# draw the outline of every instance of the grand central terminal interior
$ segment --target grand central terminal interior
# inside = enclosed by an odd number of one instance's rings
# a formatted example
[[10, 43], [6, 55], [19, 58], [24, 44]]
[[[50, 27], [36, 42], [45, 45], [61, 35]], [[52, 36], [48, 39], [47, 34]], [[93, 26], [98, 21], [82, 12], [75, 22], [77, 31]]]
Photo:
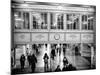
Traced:
[[[96, 67], [96, 23], [96, 8], [95, 6], [83, 5], [70, 4], [60, 3], [52, 3], [40, 2], [22, 1], [12, 0], [11, 9], [11, 30], [12, 36], [11, 34], [12, 39], [11, 44], [11, 69], [13, 73], [20, 73], [15, 70], [17, 69], [18, 71], [21, 67], [20, 64], [20, 60], [22, 53], [25, 57], [25, 60], [24, 71], [19, 71], [21, 72], [30, 73], [31, 71], [29, 64], [28, 57], [26, 57], [30, 54], [34, 54], [37, 60], [35, 71], [36, 72], [38, 73], [43, 72], [54, 72], [58, 65], [60, 66], [58, 67], [62, 70], [64, 66], [64, 64], [63, 60], [65, 56], [68, 61], [68, 64], [70, 64], [78, 70], [80, 70], [95, 69]], [[45, 69], [46, 64], [45, 63], [44, 57], [46, 53], [48, 57], [47, 61], [48, 60], [47, 66]]]

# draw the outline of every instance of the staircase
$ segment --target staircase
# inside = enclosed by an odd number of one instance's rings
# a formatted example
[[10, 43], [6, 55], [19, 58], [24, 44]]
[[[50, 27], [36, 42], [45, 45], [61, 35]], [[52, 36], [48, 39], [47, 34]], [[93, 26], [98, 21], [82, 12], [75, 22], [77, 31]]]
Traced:
[[81, 70], [82, 69], [89, 69], [91, 65], [91, 64], [88, 60], [81, 56], [76, 56], [75, 59], [75, 61], [77, 69]]

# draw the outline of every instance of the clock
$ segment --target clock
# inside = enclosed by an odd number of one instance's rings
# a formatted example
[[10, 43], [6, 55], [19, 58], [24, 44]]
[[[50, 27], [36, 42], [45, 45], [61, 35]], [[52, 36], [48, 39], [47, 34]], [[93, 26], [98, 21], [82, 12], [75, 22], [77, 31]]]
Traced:
[[55, 34], [54, 37], [55, 40], [59, 40], [60, 39], [60, 35], [59, 34]]

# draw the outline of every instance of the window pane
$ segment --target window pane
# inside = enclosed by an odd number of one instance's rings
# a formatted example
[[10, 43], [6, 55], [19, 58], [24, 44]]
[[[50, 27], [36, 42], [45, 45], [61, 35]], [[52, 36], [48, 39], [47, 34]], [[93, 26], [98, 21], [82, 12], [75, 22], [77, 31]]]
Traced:
[[88, 30], [93, 30], [93, 24], [94, 18], [93, 14], [89, 14], [91, 15], [88, 15]]
[[67, 14], [67, 29], [73, 29], [71, 30], [79, 29], [79, 15], [77, 14]]
[[33, 13], [32, 15], [33, 21], [33, 26], [32, 24], [33, 29], [47, 29], [47, 13]]
[[72, 29], [73, 22], [71, 21], [73, 20], [72, 17], [73, 17], [72, 14], [67, 14], [67, 29]]
[[85, 30], [93, 30], [93, 21], [94, 17], [93, 14], [88, 14], [90, 15], [82, 15], [82, 29]]
[[57, 21], [58, 29], [63, 29], [63, 14], [59, 14], [57, 18]]
[[82, 15], [82, 28], [83, 30], [87, 30], [88, 28], [87, 16], [88, 15]]
[[22, 29], [23, 28], [23, 24], [22, 13], [20, 12], [14, 12], [14, 17], [15, 25], [15, 29]]
[[15, 29], [29, 29], [29, 13], [17, 11], [15, 12], [14, 13], [14, 17], [15, 25]]
[[87, 17], [88, 16], [84, 15], [84, 19], [86, 20], [83, 21], [87, 21]]
[[82, 15], [82, 22], [88, 21], [87, 20], [87, 15]]
[[88, 30], [92, 29], [91, 28], [90, 24], [91, 26], [91, 20], [88, 20]]
[[29, 13], [24, 12], [23, 15], [24, 23], [23, 26], [24, 24], [23, 28], [25, 29], [29, 29]]
[[56, 13], [51, 13], [50, 16], [51, 23], [50, 21], [51, 25], [51, 29], [64, 29], [63, 26], [63, 14]]
[[74, 29], [79, 29], [79, 15], [74, 15], [73, 19], [74, 18], [73, 30]]
[[54, 17], [52, 13], [50, 15], [50, 19], [51, 29], [54, 29], [53, 20], [54, 22]]

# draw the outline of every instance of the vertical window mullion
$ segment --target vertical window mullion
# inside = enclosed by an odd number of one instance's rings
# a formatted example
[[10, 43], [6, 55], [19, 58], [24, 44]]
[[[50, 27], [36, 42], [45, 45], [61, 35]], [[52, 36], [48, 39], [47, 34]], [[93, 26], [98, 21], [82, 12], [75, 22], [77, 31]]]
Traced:
[[84, 22], [83, 18], [84, 18], [82, 13], [81, 18], [81, 22], [82, 30], [84, 29], [83, 20]]
[[67, 28], [67, 24], [66, 26], [67, 23], [66, 14], [64, 14], [63, 19], [63, 29], [66, 30]]
[[24, 29], [26, 29], [26, 20], [25, 22], [26, 16], [26, 12], [24, 12], [23, 16], [24, 14]]
[[95, 20], [94, 22], [95, 19], [93, 14], [93, 25], [92, 23], [93, 27], [92, 25], [92, 31], [94, 28]]
[[21, 19], [23, 19], [22, 23], [21, 26], [22, 24], [22, 29], [24, 29], [24, 18], [23, 13], [25, 12], [21, 11]]
[[87, 29], [85, 30], [88, 30], [88, 15], [86, 15], [87, 20], [86, 18]]
[[73, 29], [74, 23], [74, 18], [73, 20], [74, 15], [72, 13], [72, 19], [71, 30], [75, 30]]
[[32, 13], [30, 11], [29, 16], [29, 28], [31, 31], [32, 27], [32, 21], [33, 23], [32, 18]]
[[92, 30], [93, 22], [93, 20], [91, 18], [90, 27], [91, 27], [90, 30]]
[[51, 28], [50, 24], [51, 25], [50, 23], [51, 21], [50, 17], [50, 13], [48, 11], [47, 16], [47, 29], [50, 30], [50, 26]]
[[51, 13], [50, 14], [50, 29], [53, 29], [53, 21], [54, 23], [53, 19], [54, 21], [54, 16], [53, 15], [55, 14]]
[[82, 22], [81, 18], [82, 20], [82, 15], [80, 13], [79, 18], [79, 29], [81, 32], [82, 28]]

